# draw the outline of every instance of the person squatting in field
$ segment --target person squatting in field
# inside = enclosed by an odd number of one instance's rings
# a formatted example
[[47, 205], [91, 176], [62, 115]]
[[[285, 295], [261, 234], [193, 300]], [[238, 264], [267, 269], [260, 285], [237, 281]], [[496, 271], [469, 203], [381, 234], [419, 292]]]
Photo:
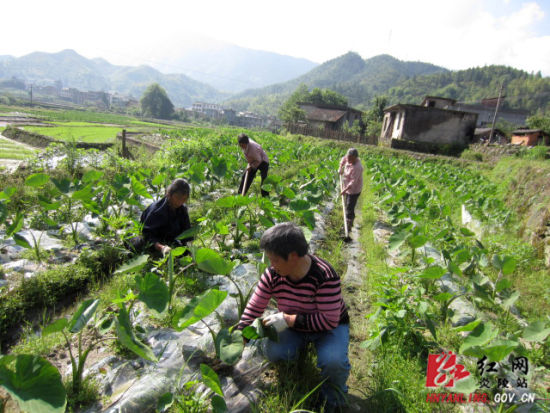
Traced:
[[349, 148], [345, 156], [341, 159], [339, 169], [339, 174], [342, 175], [342, 188], [341, 195], [344, 195], [347, 226], [350, 231], [352, 227], [355, 217], [355, 207], [362, 190], [363, 182], [363, 167], [359, 158], [357, 149], [353, 148]]
[[165, 196], [147, 207], [141, 215], [140, 220], [143, 225], [142, 236], [135, 239], [132, 243], [135, 249], [140, 249], [147, 245], [151, 245], [153, 249], [165, 255], [169, 253], [172, 246], [176, 245], [181, 246], [193, 238], [179, 240], [175, 239], [186, 230], [191, 228], [190, 220], [187, 208], [185, 204], [189, 198], [190, 190], [190, 186], [184, 179], [178, 178], [173, 181], [166, 189]]
[[[260, 145], [248, 137], [246, 134], [243, 133], [238, 136], [238, 142], [248, 163], [247, 167], [243, 174], [239, 187], [239, 194], [241, 194], [246, 194], [252, 183], [258, 170], [260, 170], [261, 178], [261, 183], [262, 185], [268, 174], [269, 164], [268, 156]], [[261, 189], [261, 193], [263, 197], [268, 196], [268, 192]], [[244, 193], [243, 192], [243, 185], [244, 187]]]
[[349, 335], [349, 315], [341, 293], [340, 278], [330, 264], [320, 258], [308, 253], [309, 246], [301, 229], [291, 222], [278, 224], [266, 230], [261, 238], [260, 245], [269, 259], [270, 265], [263, 273], [237, 327], [242, 330], [262, 315], [272, 297], [276, 300], [279, 312], [262, 319], [263, 325], [273, 325], [278, 332], [279, 342], [267, 340], [266, 347], [266, 356], [271, 361], [289, 361], [295, 359], [308, 342], [314, 343], [317, 352], [318, 366], [325, 381], [321, 389], [328, 410], [345, 404], [346, 384], [350, 371], [350, 365], [348, 357]]

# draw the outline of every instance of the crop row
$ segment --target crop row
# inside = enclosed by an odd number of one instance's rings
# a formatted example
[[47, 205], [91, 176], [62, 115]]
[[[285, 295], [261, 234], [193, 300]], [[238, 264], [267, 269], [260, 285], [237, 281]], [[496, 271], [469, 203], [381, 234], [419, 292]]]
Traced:
[[[369, 339], [362, 345], [374, 351], [389, 342], [399, 342], [425, 356], [429, 350], [440, 353], [445, 347], [459, 354], [498, 363], [512, 356], [529, 356], [532, 362], [544, 363], [548, 358], [548, 335], [550, 331], [541, 320], [522, 327], [511, 314], [514, 304], [521, 297], [512, 287], [510, 277], [515, 275], [516, 258], [491, 253], [481, 238], [468, 228], [454, 222], [451, 218], [453, 212], [465, 204], [484, 225], [504, 225], [510, 214], [496, 195], [496, 187], [474, 172], [441, 164], [391, 158], [372, 154], [365, 163], [372, 178], [373, 189], [379, 195], [378, 204], [394, 228], [388, 246], [389, 251], [399, 252], [400, 267], [389, 268], [389, 272], [377, 285], [376, 311], [369, 315], [372, 325]], [[474, 376], [462, 381], [456, 391], [471, 392], [480, 387]], [[461, 308], [471, 310], [461, 314]], [[459, 300], [463, 306], [456, 306]]]

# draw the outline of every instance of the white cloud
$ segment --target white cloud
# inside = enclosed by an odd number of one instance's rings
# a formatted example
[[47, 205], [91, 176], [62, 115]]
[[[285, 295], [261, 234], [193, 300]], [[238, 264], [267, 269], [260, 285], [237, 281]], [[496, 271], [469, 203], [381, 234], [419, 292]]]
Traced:
[[[0, 54], [20, 55], [38, 50], [50, 52], [71, 48], [88, 57], [101, 56], [116, 64], [150, 64], [163, 56], [169, 56], [197, 41], [187, 33], [192, 32], [242, 46], [296, 56], [322, 62], [353, 50], [367, 58], [384, 52], [401, 59], [425, 61], [455, 69], [492, 64], [504, 64], [530, 71], [540, 71], [550, 76], [550, 32], [548, 28], [548, 5], [538, 0], [520, 4], [518, 0], [394, 0], [390, 2], [343, 0], [336, 2], [325, 0], [280, 0], [271, 2], [254, 0], [206, 0], [190, 2], [164, 0], [148, 1], [140, 0], [50, 1], [17, 0], [3, 3], [2, 32], [8, 34], [0, 46]], [[536, 27], [542, 27], [547, 32], [538, 33]]]

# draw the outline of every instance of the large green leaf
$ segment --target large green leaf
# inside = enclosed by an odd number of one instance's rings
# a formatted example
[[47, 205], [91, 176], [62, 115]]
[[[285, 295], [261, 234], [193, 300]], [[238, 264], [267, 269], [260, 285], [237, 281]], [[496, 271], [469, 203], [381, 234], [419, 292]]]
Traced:
[[445, 269], [441, 267], [436, 265], [436, 266], [429, 267], [424, 270], [418, 277], [424, 279], [438, 279], [442, 277], [446, 272], [446, 270]]
[[48, 174], [42, 173], [37, 173], [30, 175], [26, 178], [25, 183], [25, 185], [33, 187], [40, 187], [44, 185], [50, 180], [50, 176]]
[[230, 333], [229, 330], [224, 328], [220, 330], [216, 337], [216, 350], [220, 360], [227, 364], [232, 365], [236, 363], [240, 358], [244, 349], [242, 333], [240, 330], [235, 330]]
[[135, 335], [130, 322], [129, 315], [125, 307], [121, 306], [117, 319], [116, 328], [118, 340], [122, 345], [139, 356], [147, 360], [155, 362], [158, 361], [151, 348], [140, 341]]
[[32, 249], [32, 247], [31, 245], [26, 238], [21, 235], [17, 233], [14, 233], [13, 235], [13, 239], [17, 245], [27, 249]]
[[65, 318], [60, 318], [46, 327], [42, 329], [42, 336], [46, 336], [50, 334], [62, 331], [69, 323], [67, 319]]
[[461, 326], [453, 329], [457, 332], [467, 331], [471, 331], [475, 329], [481, 322], [481, 319], [477, 319], [463, 326]]
[[496, 328], [490, 323], [480, 323], [464, 340], [460, 348], [460, 353], [464, 353], [468, 348], [476, 346], [482, 346], [486, 344], [493, 339], [498, 335], [498, 328]]
[[514, 349], [518, 347], [519, 343], [515, 341], [509, 340], [500, 339], [492, 342], [490, 346], [483, 348], [484, 354], [488, 357], [490, 361], [499, 362], [511, 353]]
[[212, 409], [213, 413], [223, 413], [227, 412], [227, 406], [225, 402], [224, 398], [216, 394], [212, 397], [211, 401]]
[[177, 312], [172, 319], [172, 326], [179, 331], [181, 331], [191, 325], [201, 320], [213, 312], [224, 301], [227, 296], [227, 291], [223, 291], [212, 289], [207, 291], [198, 297], [194, 297], [185, 307], [185, 308]]
[[11, 224], [7, 227], [6, 232], [6, 237], [10, 237], [16, 233], [23, 227], [24, 219], [23, 214], [22, 216], [21, 212], [17, 212], [16, 217], [13, 219]]
[[389, 250], [392, 251], [400, 247], [406, 240], [410, 235], [410, 232], [400, 231], [399, 231], [392, 234], [389, 239]]
[[253, 340], [266, 337], [275, 342], [278, 342], [278, 334], [273, 326], [264, 326], [261, 318], [257, 318], [251, 325], [246, 327], [242, 330], [242, 334], [245, 339]]
[[138, 298], [150, 308], [160, 313], [162, 313], [167, 307], [169, 299], [169, 293], [167, 285], [156, 275], [150, 272], [149, 272], [143, 276], [137, 275], [135, 279], [137, 288], [139, 292]]
[[87, 202], [91, 202], [92, 199], [94, 195], [93, 191], [92, 186], [93, 185], [89, 184], [84, 187], [72, 193], [71, 198], [78, 201]]
[[214, 392], [219, 395], [223, 397], [223, 393], [220, 381], [218, 376], [214, 370], [205, 364], [201, 363], [200, 368], [202, 376], [202, 380], [204, 384]]
[[38, 356], [28, 355], [20, 355], [0, 359], [0, 384], [18, 404], [21, 410], [26, 412], [49, 413], [64, 413], [66, 404], [66, 394], [59, 371], [51, 364], [46, 360]]
[[143, 254], [128, 262], [117, 269], [113, 274], [121, 274], [126, 273], [137, 272], [141, 270], [146, 264], [149, 257], [149, 254]]
[[95, 313], [99, 304], [99, 299], [88, 299], [81, 304], [77, 311], [73, 316], [69, 323], [68, 328], [71, 333], [77, 333], [81, 331], [87, 324], [91, 320]]
[[234, 264], [230, 261], [225, 260], [219, 253], [214, 250], [207, 248], [201, 248], [195, 251], [195, 260], [199, 268], [200, 269], [211, 274], [222, 275], [228, 275], [233, 268]]
[[516, 302], [520, 295], [519, 292], [516, 291], [506, 299], [502, 301], [502, 306], [505, 310], [509, 310], [514, 303]]
[[158, 399], [157, 406], [157, 412], [164, 412], [166, 411], [173, 405], [174, 401], [174, 397], [173, 393], [169, 392], [162, 394], [162, 396]]
[[199, 225], [194, 227], [192, 227], [184, 231], [176, 237], [177, 240], [189, 238], [193, 237], [197, 234], [199, 233], [200, 229]]
[[545, 328], [545, 323], [542, 321], [537, 321], [530, 324], [524, 329], [523, 333], [523, 337], [526, 341], [535, 342], [543, 342], [547, 337], [550, 333], [550, 328]]
[[295, 211], [304, 211], [310, 209], [312, 205], [309, 201], [301, 199], [295, 199], [290, 202], [289, 205], [290, 208]]
[[87, 184], [90, 183], [97, 181], [103, 177], [104, 172], [102, 171], [92, 169], [85, 173], [81, 180], [83, 182]]
[[152, 199], [152, 197], [147, 191], [146, 187], [133, 176], [131, 178], [131, 186], [132, 190], [135, 194], [145, 198]]
[[517, 262], [513, 257], [506, 256], [502, 257], [496, 254], [492, 258], [492, 263], [495, 268], [501, 271], [504, 275], [508, 275], [512, 273], [515, 269]]
[[225, 177], [226, 174], [228, 169], [226, 160], [222, 157], [218, 158], [213, 158], [211, 159], [212, 163], [213, 166], [212, 171], [217, 177], [221, 178]]
[[215, 205], [220, 207], [227, 208], [234, 208], [247, 205], [252, 202], [252, 198], [247, 197], [240, 195], [236, 195], [234, 196], [228, 196], [220, 198], [215, 202]]
[[416, 249], [424, 245], [428, 240], [427, 236], [421, 235], [416, 235], [409, 238], [408, 241], [411, 247]]
[[60, 178], [62, 179], [51, 178], [51, 180], [59, 191], [64, 194], [68, 194], [70, 190], [71, 182], [68, 178]]
[[475, 391], [479, 386], [478, 380], [472, 375], [470, 374], [471, 375], [463, 379], [457, 381], [454, 386], [454, 392], [466, 394], [469, 394]]

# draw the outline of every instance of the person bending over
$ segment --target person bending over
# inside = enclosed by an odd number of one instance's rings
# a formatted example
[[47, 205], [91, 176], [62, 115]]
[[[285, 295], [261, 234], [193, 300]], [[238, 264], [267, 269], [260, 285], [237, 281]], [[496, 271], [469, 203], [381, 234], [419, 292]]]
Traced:
[[266, 356], [271, 361], [289, 361], [295, 359], [308, 342], [314, 343], [317, 353], [317, 358], [322, 377], [327, 379], [322, 386], [321, 390], [326, 403], [326, 410], [336, 409], [345, 404], [346, 384], [350, 370], [348, 355], [349, 337], [349, 315], [341, 293], [340, 278], [330, 264], [317, 256], [308, 253], [308, 244], [301, 229], [292, 223], [280, 223], [268, 229], [261, 237], [260, 246], [265, 252], [271, 265], [264, 271], [254, 292], [248, 303], [237, 327], [241, 330], [252, 323], [256, 318], [261, 317], [272, 297], [277, 301], [278, 313], [266, 317], [261, 321], [266, 325], [273, 325], [279, 333], [279, 342], [268, 340], [266, 344]]
[[190, 192], [190, 186], [184, 179], [178, 178], [173, 181], [166, 189], [165, 197], [155, 202], [146, 208], [141, 215], [140, 221], [143, 225], [142, 236], [145, 243], [151, 244], [154, 249], [165, 255], [171, 250], [171, 245], [182, 245], [191, 239], [176, 240], [176, 237], [186, 230], [191, 228], [187, 207], [184, 205], [188, 200]]
[[[248, 137], [245, 133], [241, 133], [238, 138], [238, 143], [248, 163], [247, 167], [242, 176], [239, 188], [239, 194], [243, 194], [243, 184], [244, 186], [244, 194], [246, 194], [253, 181], [258, 170], [260, 170], [261, 178], [261, 183], [262, 185], [268, 174], [269, 164], [268, 156], [260, 145]], [[268, 196], [268, 192], [261, 189], [261, 193], [263, 197]]]

